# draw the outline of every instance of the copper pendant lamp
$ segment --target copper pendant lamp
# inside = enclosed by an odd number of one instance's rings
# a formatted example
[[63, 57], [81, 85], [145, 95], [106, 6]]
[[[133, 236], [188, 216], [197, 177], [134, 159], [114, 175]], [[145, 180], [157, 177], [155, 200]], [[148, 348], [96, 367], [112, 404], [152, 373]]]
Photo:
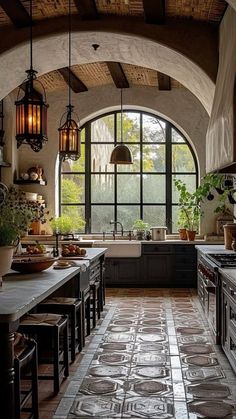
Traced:
[[110, 161], [111, 164], [132, 164], [133, 160], [131, 152], [129, 148], [123, 142], [123, 105], [122, 88], [121, 90], [121, 139], [120, 143], [115, 146], [111, 154]]
[[[60, 123], [59, 132], [59, 154], [60, 160], [64, 161], [68, 159], [74, 160], [78, 160], [81, 154], [80, 129], [76, 121], [72, 117], [74, 107], [71, 104], [71, 89], [70, 85], [71, 65], [71, 0], [69, 0], [69, 11], [68, 15], [69, 19], [69, 70], [68, 84], [69, 88], [69, 103], [67, 107], [67, 111], [62, 115]], [[78, 117], [76, 116], [76, 117], [78, 121]]]
[[[28, 144], [36, 152], [40, 151], [43, 145], [47, 140], [47, 109], [45, 89], [40, 81], [36, 79], [37, 72], [33, 68], [33, 59], [32, 36], [32, 0], [30, 0], [30, 69], [26, 71], [27, 77], [19, 88], [16, 103], [15, 101], [16, 109], [16, 131], [17, 149], [23, 144]], [[35, 88], [36, 81], [39, 87], [40, 92]], [[24, 92], [24, 96], [20, 98], [21, 93]]]

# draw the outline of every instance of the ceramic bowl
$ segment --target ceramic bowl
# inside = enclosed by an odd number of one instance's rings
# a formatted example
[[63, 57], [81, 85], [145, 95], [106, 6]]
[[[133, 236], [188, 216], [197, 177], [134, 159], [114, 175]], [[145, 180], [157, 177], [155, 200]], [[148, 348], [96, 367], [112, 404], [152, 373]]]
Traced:
[[55, 259], [50, 257], [46, 258], [47, 257], [41, 258], [34, 258], [29, 257], [25, 258], [17, 259], [13, 260], [11, 267], [12, 269], [21, 273], [35, 273], [40, 272], [47, 269], [54, 263]]

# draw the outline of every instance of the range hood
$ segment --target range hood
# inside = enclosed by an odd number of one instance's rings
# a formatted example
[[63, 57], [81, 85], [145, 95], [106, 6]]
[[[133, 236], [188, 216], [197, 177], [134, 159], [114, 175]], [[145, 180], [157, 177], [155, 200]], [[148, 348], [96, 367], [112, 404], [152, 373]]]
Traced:
[[0, 129], [0, 166], [3, 167], [9, 167], [10, 165], [10, 164], [4, 161], [3, 156], [3, 149], [4, 143], [3, 139], [4, 135], [4, 130], [2, 129]]
[[231, 162], [233, 163], [229, 163], [229, 164], [218, 169], [213, 171], [213, 173], [230, 174], [235, 174], [236, 172], [236, 162]]

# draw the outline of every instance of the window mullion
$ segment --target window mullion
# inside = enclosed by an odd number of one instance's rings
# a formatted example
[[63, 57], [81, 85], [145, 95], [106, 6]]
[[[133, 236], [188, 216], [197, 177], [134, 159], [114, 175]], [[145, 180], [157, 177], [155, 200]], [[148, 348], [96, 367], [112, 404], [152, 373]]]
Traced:
[[172, 217], [172, 210], [171, 206], [172, 202], [172, 175], [171, 177], [172, 169], [172, 155], [171, 134], [171, 126], [169, 122], [166, 122], [166, 223], [169, 233], [173, 232], [172, 231], [172, 225], [171, 221]]

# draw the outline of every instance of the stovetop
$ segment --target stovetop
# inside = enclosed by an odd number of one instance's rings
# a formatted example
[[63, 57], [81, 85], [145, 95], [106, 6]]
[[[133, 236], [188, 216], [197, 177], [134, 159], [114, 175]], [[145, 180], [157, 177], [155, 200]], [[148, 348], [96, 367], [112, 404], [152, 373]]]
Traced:
[[215, 264], [220, 267], [225, 268], [231, 268], [236, 267], [236, 253], [228, 253], [222, 254], [218, 253], [220, 254], [207, 254], [207, 258], [211, 260]]

